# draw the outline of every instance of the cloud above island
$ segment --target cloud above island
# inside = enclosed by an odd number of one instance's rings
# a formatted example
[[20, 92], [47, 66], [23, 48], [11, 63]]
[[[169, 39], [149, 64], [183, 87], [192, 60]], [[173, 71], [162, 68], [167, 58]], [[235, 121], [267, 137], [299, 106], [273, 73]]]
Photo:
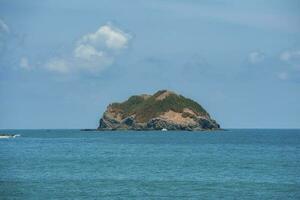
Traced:
[[286, 51], [281, 53], [280, 58], [282, 60], [287, 61], [294, 58], [299, 59], [300, 59], [300, 50], [295, 50], [293, 51], [289, 50], [291, 51]]
[[127, 33], [109, 23], [100, 27], [99, 27], [97, 31], [83, 35], [75, 44], [72, 51], [67, 55], [63, 57], [55, 57], [47, 61], [44, 66], [46, 70], [62, 74], [72, 73], [81, 71], [93, 73], [98, 73], [104, 70], [113, 64], [118, 55], [122, 52], [121, 51], [127, 48], [132, 37], [130, 34]]
[[259, 51], [254, 51], [250, 53], [249, 53], [248, 57], [248, 61], [253, 64], [261, 62], [265, 59], [265, 54]]
[[269, 54], [265, 52], [261, 51], [252, 51], [247, 54], [246, 61], [247, 61], [244, 65], [244, 71], [242, 71], [243, 76], [248, 78], [251, 77], [256, 80], [260, 78], [266, 80], [277, 80], [281, 81], [300, 82], [300, 52], [299, 48], [293, 48], [291, 49], [282, 50], [277, 53]]
[[1, 19], [0, 20], [0, 33], [9, 33], [10, 31], [10, 30], [7, 24]]
[[0, 53], [3, 54], [3, 52], [5, 49], [7, 45], [7, 42], [9, 38], [10, 30], [9, 26], [0, 18]]
[[287, 80], [292, 79], [298, 81], [300, 80], [300, 50], [298, 49], [292, 49], [288, 50], [281, 52], [279, 56], [279, 60], [281, 61], [283, 71], [277, 74], [278, 78], [281, 80]]
[[20, 59], [20, 63], [19, 64], [20, 68], [25, 69], [23, 70], [28, 70], [29, 71], [33, 69], [33, 66], [30, 65], [27, 57], [23, 57]]

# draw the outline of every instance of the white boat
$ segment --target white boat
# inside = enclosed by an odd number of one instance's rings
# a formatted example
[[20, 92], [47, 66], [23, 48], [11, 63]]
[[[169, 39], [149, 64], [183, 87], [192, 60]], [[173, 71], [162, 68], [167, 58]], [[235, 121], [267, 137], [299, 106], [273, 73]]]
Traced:
[[19, 134], [15, 135], [9, 134], [0, 134], [0, 139], [4, 139], [13, 138], [20, 136]]
[[12, 136], [0, 135], [0, 139], [5, 139], [12, 138]]
[[160, 131], [168, 131], [166, 130], [168, 129], [164, 128]]

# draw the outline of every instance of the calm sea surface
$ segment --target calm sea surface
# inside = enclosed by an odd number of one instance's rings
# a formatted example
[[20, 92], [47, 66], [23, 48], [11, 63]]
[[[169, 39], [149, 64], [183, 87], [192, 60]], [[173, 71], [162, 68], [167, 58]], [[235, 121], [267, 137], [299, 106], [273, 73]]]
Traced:
[[82, 132], [78, 130], [2, 130], [1, 132], [20, 134], [20, 137], [9, 139], [0, 139], [0, 199], [122, 199], [281, 199], [300, 199], [300, 130], [234, 130], [210, 132], [92, 132]]

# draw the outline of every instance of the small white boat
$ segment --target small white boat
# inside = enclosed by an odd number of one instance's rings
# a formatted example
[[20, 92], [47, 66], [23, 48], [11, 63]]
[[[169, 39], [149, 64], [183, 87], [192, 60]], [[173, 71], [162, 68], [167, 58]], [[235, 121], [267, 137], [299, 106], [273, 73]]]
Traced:
[[0, 139], [7, 139], [13, 137], [11, 136], [6, 136], [2, 135], [1, 134]]
[[20, 136], [19, 134], [15, 135], [9, 134], [0, 134], [0, 139], [4, 139], [13, 138]]
[[166, 130], [168, 129], [164, 128], [160, 131], [168, 131]]

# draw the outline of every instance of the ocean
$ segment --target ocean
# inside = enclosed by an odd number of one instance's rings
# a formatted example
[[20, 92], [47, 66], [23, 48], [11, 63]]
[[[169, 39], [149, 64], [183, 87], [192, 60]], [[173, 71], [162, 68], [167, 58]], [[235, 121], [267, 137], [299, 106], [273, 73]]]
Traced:
[[174, 131], [160, 132], [144, 131], [136, 132], [126, 131], [104, 132], [87, 132], [76, 130], [1, 130], [0, 132], [20, 134], [20, 138], [0, 139], [0, 199], [97, 199], [281, 199], [300, 199], [300, 130], [231, 129], [224, 131], [200, 132], [182, 132]]

